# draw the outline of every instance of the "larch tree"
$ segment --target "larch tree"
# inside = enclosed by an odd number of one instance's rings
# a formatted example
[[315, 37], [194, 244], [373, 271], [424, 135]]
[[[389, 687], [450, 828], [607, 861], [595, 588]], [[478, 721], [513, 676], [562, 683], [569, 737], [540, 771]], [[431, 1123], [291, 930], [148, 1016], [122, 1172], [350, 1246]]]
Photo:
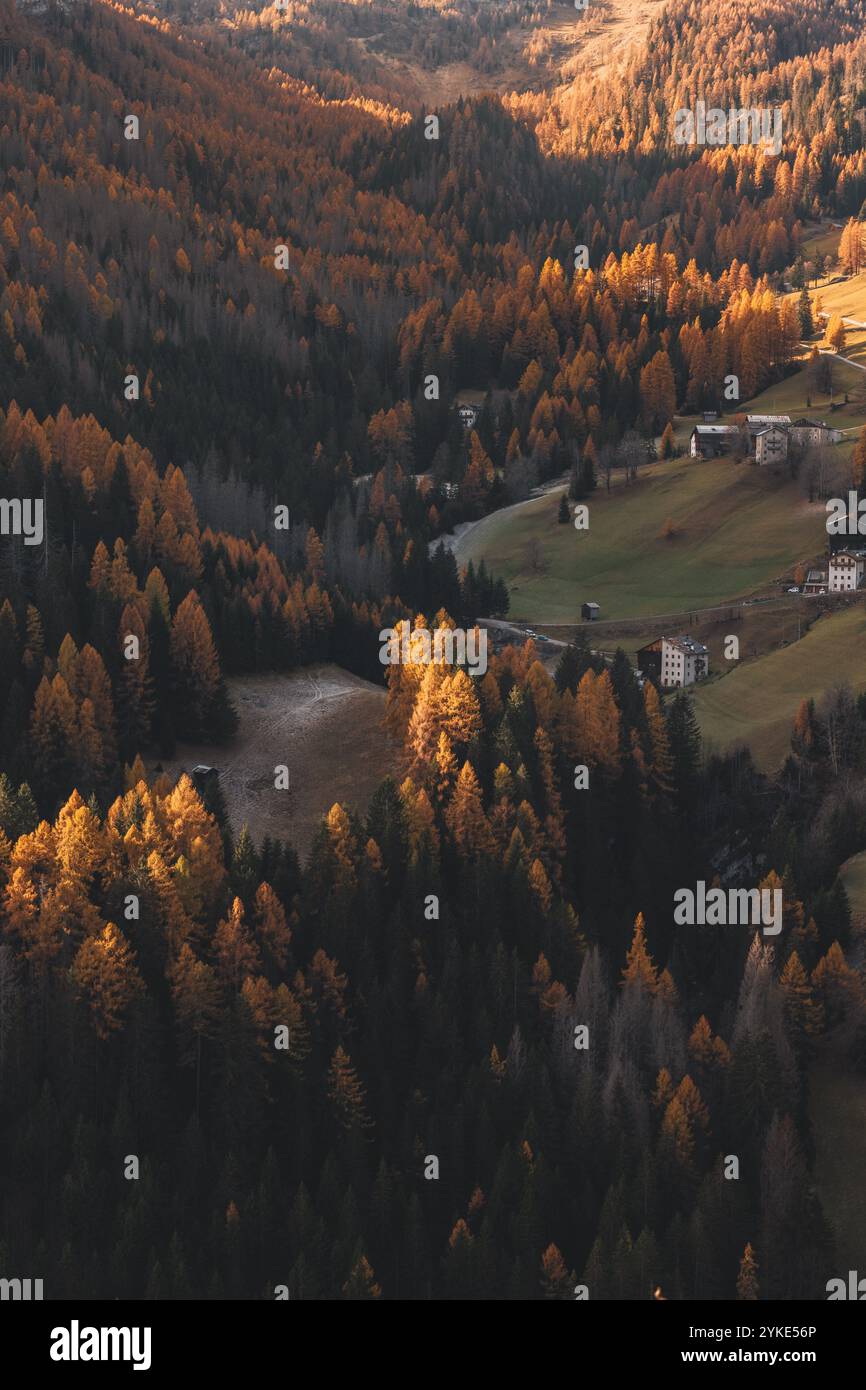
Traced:
[[108, 922], [100, 935], [86, 938], [81, 944], [72, 966], [71, 975], [76, 989], [87, 1005], [96, 1034], [103, 1040], [119, 1030], [130, 1004], [136, 995], [143, 992], [143, 983], [135, 965], [134, 953], [115, 923]]
[[381, 1297], [381, 1289], [375, 1278], [373, 1270], [366, 1257], [362, 1254], [355, 1263], [347, 1280], [342, 1287], [343, 1297], [349, 1301], [365, 1301], [376, 1300]]
[[575, 1277], [574, 1272], [568, 1270], [559, 1248], [552, 1243], [543, 1251], [542, 1260], [541, 1283], [545, 1300], [568, 1301], [574, 1298]]
[[179, 734], [189, 738], [208, 738], [219, 734], [219, 705], [224, 689], [217, 655], [209, 623], [196, 591], [191, 590], [176, 611], [171, 628], [171, 657], [175, 686], [176, 727]]
[[232, 902], [228, 916], [219, 922], [213, 940], [213, 950], [218, 974], [226, 986], [238, 992], [245, 977], [255, 975], [261, 969], [261, 962], [257, 946], [246, 924], [243, 904], [237, 896]]
[[621, 983], [623, 987], [639, 985], [651, 993], [655, 993], [657, 986], [657, 970], [652, 961], [647, 948], [644, 916], [640, 912], [635, 920], [633, 938], [627, 955]]
[[446, 812], [446, 821], [458, 851], [468, 857], [494, 852], [495, 842], [483, 806], [481, 789], [471, 764], [467, 760], [462, 766], [452, 798]]
[[349, 1056], [341, 1046], [337, 1046], [332, 1056], [329, 1069], [327, 1086], [328, 1096], [339, 1126], [346, 1132], [368, 1130], [372, 1125], [367, 1114], [364, 1089]]
[[287, 963], [292, 933], [287, 923], [285, 911], [277, 895], [267, 882], [262, 882], [255, 892], [253, 916], [256, 939], [280, 971], [284, 970]]
[[759, 1294], [758, 1267], [754, 1252], [751, 1244], [747, 1242], [740, 1263], [736, 1286], [737, 1299], [741, 1301], [757, 1301]]
[[174, 1008], [180, 1058], [185, 1065], [196, 1065], [196, 1106], [198, 1110], [200, 1091], [202, 1043], [216, 1035], [219, 1019], [221, 992], [213, 971], [207, 963], [197, 958], [188, 944], [184, 944], [166, 972]]

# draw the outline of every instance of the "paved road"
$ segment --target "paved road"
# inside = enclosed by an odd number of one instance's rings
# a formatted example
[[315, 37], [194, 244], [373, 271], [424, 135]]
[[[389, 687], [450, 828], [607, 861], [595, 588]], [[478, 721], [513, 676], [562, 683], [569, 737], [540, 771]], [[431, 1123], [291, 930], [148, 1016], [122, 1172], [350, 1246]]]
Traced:
[[[735, 609], [788, 602], [792, 599], [800, 598], [806, 601], [818, 595], [789, 595], [785, 593], [766, 597], [732, 601], [712, 606], [694, 608], [659, 614], [642, 614], [616, 619], [603, 619], [586, 625], [587, 631], [647, 624], [682, 623], [691, 619], [705, 618], [717, 614], [723, 614]], [[513, 633], [525, 639], [528, 628], [536, 629], [551, 626], [555, 627], [570, 626], [559, 621], [549, 623], [539, 618], [519, 623], [493, 618], [478, 618], [481, 625]], [[549, 639], [549, 645], [565, 646], [569, 645], [556, 639]], [[582, 621], [576, 613], [573, 624], [583, 626]]]
[[453, 532], [439, 536], [429, 543], [428, 549], [431, 556], [441, 543], [447, 551], [454, 553], [456, 559], [460, 564], [467, 539], [480, 527], [507, 513], [524, 507], [551, 493], [561, 490], [568, 484], [568, 475], [564, 474], [558, 479], [550, 481], [532, 493], [527, 499], [493, 511], [476, 521], [459, 523]]
[[[478, 621], [481, 626], [516, 636], [522, 640], [526, 640], [527, 632], [527, 627], [531, 627], [531, 624], [522, 625], [495, 618], [480, 618]], [[565, 648], [569, 644], [558, 639], [549, 638], [538, 643], [540, 651], [546, 648]]]
[[[861, 371], [866, 371], [866, 366], [849, 358], [842, 356], [833, 350], [829, 349], [819, 349], [819, 355], [828, 355], [844, 362]], [[866, 328], [865, 323], [862, 327]]]
[[[843, 325], [860, 329], [866, 329], [866, 323], [852, 318], [843, 316], [842, 319]], [[830, 314], [826, 311], [820, 311], [818, 316], [824, 319], [830, 319]]]

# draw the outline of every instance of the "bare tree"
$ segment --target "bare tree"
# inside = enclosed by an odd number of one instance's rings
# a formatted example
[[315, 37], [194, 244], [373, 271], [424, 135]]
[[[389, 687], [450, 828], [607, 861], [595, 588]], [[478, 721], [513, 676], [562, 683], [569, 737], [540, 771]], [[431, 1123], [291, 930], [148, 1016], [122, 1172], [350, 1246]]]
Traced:
[[612, 474], [615, 461], [614, 452], [610, 445], [604, 444], [597, 450], [597, 464], [599, 472], [603, 474], [605, 481], [606, 490], [610, 492]]
[[618, 447], [618, 453], [620, 464], [624, 469], [626, 480], [634, 480], [637, 476], [639, 467], [647, 459], [647, 448], [646, 443], [635, 429], [630, 429], [623, 436]]

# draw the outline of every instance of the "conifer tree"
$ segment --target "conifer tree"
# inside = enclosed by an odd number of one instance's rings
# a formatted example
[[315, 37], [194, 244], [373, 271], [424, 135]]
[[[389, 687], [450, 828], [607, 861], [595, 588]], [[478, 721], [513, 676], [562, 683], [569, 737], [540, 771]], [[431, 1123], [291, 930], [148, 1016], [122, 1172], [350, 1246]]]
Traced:
[[627, 956], [621, 984], [625, 987], [638, 985], [654, 994], [657, 987], [657, 972], [647, 949], [644, 915], [640, 912], [635, 920], [633, 938]]
[[362, 1131], [370, 1128], [371, 1122], [366, 1112], [364, 1090], [348, 1055], [342, 1047], [338, 1046], [332, 1056], [328, 1076], [328, 1095], [339, 1126], [346, 1131]]
[[82, 942], [72, 967], [72, 978], [79, 993], [86, 1000], [96, 1034], [103, 1040], [120, 1029], [123, 1017], [134, 997], [143, 990], [143, 983], [134, 963], [134, 955], [129, 945], [114, 923], [108, 922], [98, 936], [89, 937]]
[[458, 851], [467, 857], [492, 852], [494, 848], [494, 840], [483, 806], [480, 786], [471, 764], [467, 761], [463, 765], [459, 774], [455, 790], [446, 812], [446, 820]]
[[747, 1243], [740, 1264], [736, 1287], [738, 1301], [757, 1301], [759, 1293], [758, 1268], [753, 1249], [751, 1244]]
[[347, 1300], [356, 1301], [378, 1300], [381, 1296], [381, 1289], [376, 1280], [372, 1269], [366, 1257], [362, 1254], [355, 1263], [349, 1277], [342, 1287], [343, 1296]]
[[542, 1257], [542, 1276], [541, 1281], [544, 1299], [569, 1302], [574, 1296], [575, 1276], [573, 1271], [568, 1271], [561, 1253], [557, 1246], [552, 1243], [544, 1251]]

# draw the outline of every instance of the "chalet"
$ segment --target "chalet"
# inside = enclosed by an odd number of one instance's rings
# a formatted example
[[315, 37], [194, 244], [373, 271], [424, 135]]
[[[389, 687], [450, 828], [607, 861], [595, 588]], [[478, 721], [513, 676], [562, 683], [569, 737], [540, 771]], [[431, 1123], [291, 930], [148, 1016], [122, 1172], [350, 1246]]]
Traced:
[[640, 671], [662, 689], [679, 688], [693, 684], [708, 675], [708, 648], [686, 635], [671, 637], [662, 636], [638, 651], [637, 655]]
[[468, 431], [474, 428], [477, 422], [480, 413], [478, 407], [470, 404], [461, 404], [458, 409], [458, 414], [464, 430]]
[[730, 425], [705, 424], [694, 427], [690, 439], [690, 456], [695, 457], [719, 457], [729, 452], [734, 445], [739, 432], [736, 426]]
[[599, 618], [600, 610], [598, 603], [592, 602], [585, 602], [582, 606], [581, 612], [583, 620], [594, 621]]
[[849, 592], [858, 589], [862, 582], [866, 560], [866, 550], [842, 550], [829, 557], [827, 589], [832, 593]]

